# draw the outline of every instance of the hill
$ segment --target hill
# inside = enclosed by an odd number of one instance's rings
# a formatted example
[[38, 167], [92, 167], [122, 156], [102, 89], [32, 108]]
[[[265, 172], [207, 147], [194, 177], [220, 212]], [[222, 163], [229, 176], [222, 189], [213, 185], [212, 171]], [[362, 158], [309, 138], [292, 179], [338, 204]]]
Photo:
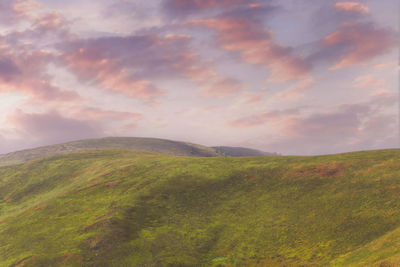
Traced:
[[374, 151], [315, 157], [254, 157], [242, 158], [220, 157], [203, 158], [197, 157], [179, 157], [154, 153], [125, 150], [108, 149], [55, 156], [22, 164], [0, 168], [0, 266], [396, 266], [400, 261], [400, 249], [398, 245], [400, 227], [400, 150]]
[[212, 147], [218, 154], [235, 157], [239, 157], [258, 156], [278, 156], [278, 154], [276, 153], [270, 153], [258, 150], [248, 148], [240, 147], [216, 146], [218, 147]]
[[108, 137], [106, 138], [81, 140], [66, 143], [19, 151], [0, 156], [0, 165], [5, 165], [24, 162], [32, 160], [60, 154], [66, 154], [70, 153], [111, 148], [117, 148], [137, 150], [162, 153], [179, 156], [197, 156], [201, 157], [220, 156], [214, 149], [195, 144], [168, 140], [153, 138], [121, 137]]
[[21, 163], [50, 156], [61, 154], [66, 154], [70, 153], [111, 148], [115, 148], [128, 149], [168, 154], [178, 156], [208, 157], [229, 156], [260, 156], [275, 155], [255, 150], [243, 148], [227, 147], [208, 147], [196, 144], [169, 140], [153, 138], [123, 137], [108, 137], [106, 138], [83, 140], [48, 146], [14, 152], [4, 155], [0, 155], [0, 166], [4, 166], [8, 165]]

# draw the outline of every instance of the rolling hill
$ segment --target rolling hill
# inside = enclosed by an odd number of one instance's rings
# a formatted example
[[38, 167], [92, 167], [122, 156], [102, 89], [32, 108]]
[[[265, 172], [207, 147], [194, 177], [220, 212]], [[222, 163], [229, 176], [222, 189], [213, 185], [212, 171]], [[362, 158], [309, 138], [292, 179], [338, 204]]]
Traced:
[[397, 266], [400, 262], [400, 150], [373, 151], [314, 157], [181, 157], [141, 151], [107, 149], [52, 156], [48, 158], [0, 168], [0, 266]]
[[126, 137], [109, 137], [105, 138], [83, 140], [48, 146], [14, 152], [4, 155], [0, 155], [0, 166], [4, 166], [8, 165], [21, 163], [50, 156], [91, 150], [113, 148], [129, 149], [142, 151], [162, 153], [178, 156], [211, 157], [226, 156], [268, 156], [277, 155], [251, 149], [231, 147], [208, 147], [196, 144], [162, 139], [152, 138]]
[[212, 147], [217, 153], [217, 154], [229, 156], [233, 157], [237, 157], [260, 156], [278, 156], [278, 154], [276, 153], [270, 153], [258, 150], [248, 148], [240, 147], [216, 146], [218, 147]]

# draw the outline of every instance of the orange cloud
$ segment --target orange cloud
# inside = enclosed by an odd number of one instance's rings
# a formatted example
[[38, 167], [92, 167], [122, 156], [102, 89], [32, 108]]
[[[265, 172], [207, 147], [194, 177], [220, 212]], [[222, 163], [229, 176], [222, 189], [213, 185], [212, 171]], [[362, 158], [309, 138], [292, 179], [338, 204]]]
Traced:
[[369, 8], [367, 6], [357, 2], [339, 2], [335, 3], [335, 8], [340, 11], [348, 12], [367, 13], [369, 12]]

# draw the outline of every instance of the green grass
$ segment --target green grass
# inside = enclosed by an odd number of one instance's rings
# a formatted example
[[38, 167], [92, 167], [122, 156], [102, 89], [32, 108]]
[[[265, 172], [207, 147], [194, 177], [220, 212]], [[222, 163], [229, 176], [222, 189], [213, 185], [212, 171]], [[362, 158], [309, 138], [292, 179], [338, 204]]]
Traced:
[[108, 137], [106, 138], [82, 140], [30, 149], [14, 152], [4, 155], [0, 155], [0, 166], [6, 166], [43, 158], [60, 154], [66, 154], [93, 150], [110, 149], [108, 148], [121, 149], [128, 149], [151, 152], [161, 153], [179, 156], [213, 157], [218, 156], [224, 156], [225, 154], [212, 148], [195, 144], [183, 142], [152, 138], [126, 137]]
[[394, 266], [400, 262], [400, 150], [361, 152], [319, 157], [290, 157], [206, 158], [178, 157], [146, 152], [110, 149], [57, 156], [13, 166], [0, 168], [0, 266], [381, 266]]
[[276, 156], [276, 153], [269, 153], [252, 149], [237, 147], [208, 147], [196, 144], [184, 142], [153, 138], [129, 137], [108, 137], [106, 138], [82, 140], [36, 148], [13, 152], [5, 155], [0, 155], [0, 167], [23, 163], [28, 161], [35, 160], [55, 155], [81, 152], [93, 150], [98, 150], [114, 148], [115, 149], [127, 149], [150, 152], [161, 153], [177, 156], [212, 157], [231, 156], [235, 157], [248, 156]]

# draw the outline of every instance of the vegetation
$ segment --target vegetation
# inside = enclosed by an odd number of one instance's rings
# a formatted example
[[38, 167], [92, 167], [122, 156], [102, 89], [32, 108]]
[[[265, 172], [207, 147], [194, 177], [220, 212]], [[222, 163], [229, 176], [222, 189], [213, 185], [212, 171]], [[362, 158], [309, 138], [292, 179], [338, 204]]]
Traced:
[[109, 149], [55, 156], [22, 164], [0, 168], [0, 266], [393, 266], [400, 261], [400, 249], [398, 245], [400, 238], [400, 150], [374, 151], [315, 157], [259, 157], [237, 158], [217, 157], [209, 158], [179, 157], [139, 151]]
[[239, 147], [238, 147], [216, 146], [218, 147], [211, 147], [219, 154], [236, 157], [249, 156], [278, 156], [278, 154], [276, 153], [270, 153], [258, 150], [240, 147]]
[[91, 139], [71, 142], [67, 143], [48, 146], [31, 149], [10, 153], [6, 155], [0, 155], [0, 166], [6, 166], [43, 158], [60, 154], [64, 154], [87, 151], [89, 150], [113, 148], [127, 149], [168, 154], [178, 156], [212, 157], [227, 156], [268, 156], [277, 155], [251, 149], [232, 147], [208, 147], [191, 143], [151, 138], [125, 137], [107, 137], [109, 138]]

